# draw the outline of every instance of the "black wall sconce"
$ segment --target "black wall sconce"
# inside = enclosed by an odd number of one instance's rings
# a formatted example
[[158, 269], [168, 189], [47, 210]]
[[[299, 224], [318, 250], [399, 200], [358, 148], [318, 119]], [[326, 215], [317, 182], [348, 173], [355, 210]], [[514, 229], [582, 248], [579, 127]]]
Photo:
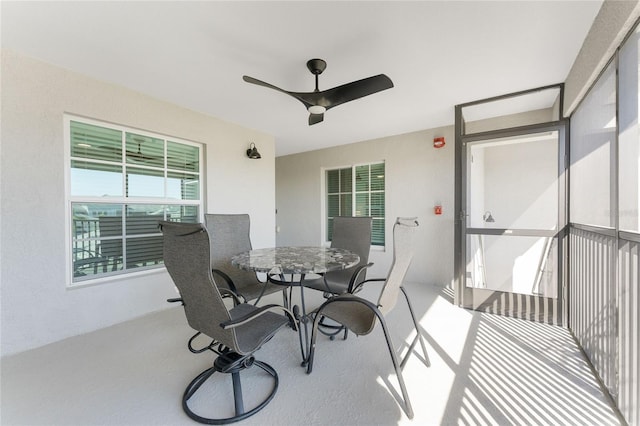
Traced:
[[251, 159], [259, 159], [262, 157], [261, 156], [257, 149], [255, 145], [255, 143], [251, 143], [249, 148], [246, 152], [248, 157]]

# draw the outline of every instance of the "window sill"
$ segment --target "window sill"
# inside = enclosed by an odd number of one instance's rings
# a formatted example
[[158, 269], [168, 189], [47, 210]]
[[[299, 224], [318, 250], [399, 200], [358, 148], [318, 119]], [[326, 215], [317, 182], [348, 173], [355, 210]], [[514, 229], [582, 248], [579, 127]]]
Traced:
[[105, 284], [116, 281], [120, 281], [129, 280], [150, 275], [165, 273], [167, 273], [166, 267], [162, 266], [157, 268], [148, 269], [141, 271], [132, 272], [115, 275], [101, 277], [93, 279], [89, 279], [84, 281], [67, 283], [66, 290], [73, 290]]
[[[386, 252], [386, 246], [376, 246], [372, 245], [371, 247], [370, 245], [370, 251], [375, 252]], [[331, 242], [325, 242], [321, 244], [324, 247], [329, 247], [331, 246]]]

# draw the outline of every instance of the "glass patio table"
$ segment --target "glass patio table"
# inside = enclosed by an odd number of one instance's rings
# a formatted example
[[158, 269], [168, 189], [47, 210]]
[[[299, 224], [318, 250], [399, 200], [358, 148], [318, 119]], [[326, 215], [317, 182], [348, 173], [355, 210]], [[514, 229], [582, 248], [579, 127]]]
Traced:
[[[280, 285], [300, 288], [300, 297], [301, 305], [299, 309], [296, 304], [292, 309], [299, 325], [298, 329], [302, 359], [302, 365], [306, 366], [309, 349], [308, 315], [306, 311], [304, 296], [304, 282], [306, 274], [323, 274], [330, 271], [346, 269], [357, 265], [360, 259], [357, 254], [345, 249], [322, 247], [305, 247], [289, 246], [285, 247], [266, 248], [252, 250], [233, 256], [230, 263], [241, 269], [267, 274], [269, 282]], [[286, 275], [290, 275], [291, 279], [286, 279]]]

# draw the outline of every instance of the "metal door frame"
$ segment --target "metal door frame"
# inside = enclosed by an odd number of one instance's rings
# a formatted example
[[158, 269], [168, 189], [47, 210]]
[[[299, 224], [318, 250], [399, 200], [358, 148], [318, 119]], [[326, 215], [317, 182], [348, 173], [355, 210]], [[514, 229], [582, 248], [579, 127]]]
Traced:
[[[501, 138], [548, 131], [558, 131], [558, 224], [555, 236], [558, 242], [558, 269], [557, 273], [558, 291], [556, 299], [505, 292], [495, 291], [496, 294], [502, 294], [503, 299], [510, 297], [513, 301], [505, 300], [506, 304], [534, 306], [531, 313], [522, 316], [531, 320], [555, 323], [561, 325], [566, 324], [566, 299], [568, 200], [569, 120], [560, 118], [563, 107], [563, 83], [491, 98], [455, 106], [455, 168], [454, 239], [454, 304], [469, 309], [485, 310], [481, 307], [474, 307], [473, 293], [477, 290], [466, 287], [466, 245], [467, 225], [465, 208], [467, 200], [466, 188], [467, 172], [467, 163], [466, 152], [468, 143], [491, 139]], [[553, 121], [495, 130], [466, 134], [463, 113], [463, 108], [520, 96], [548, 89], [559, 89], [559, 98], [558, 119]], [[530, 236], [541, 235], [539, 230], [524, 230], [520, 232], [511, 232], [509, 236]], [[500, 235], [504, 234], [505, 229], [483, 229], [482, 234]]]

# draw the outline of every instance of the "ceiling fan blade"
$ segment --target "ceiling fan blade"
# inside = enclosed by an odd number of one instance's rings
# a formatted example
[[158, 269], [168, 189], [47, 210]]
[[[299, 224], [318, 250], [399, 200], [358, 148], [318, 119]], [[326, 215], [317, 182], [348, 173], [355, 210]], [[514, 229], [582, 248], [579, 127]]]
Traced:
[[265, 82], [246, 75], [242, 77], [244, 81], [249, 83], [258, 85], [273, 89], [279, 91], [286, 93], [288, 93], [288, 92], [275, 86]]
[[322, 122], [324, 118], [324, 114], [310, 114], [309, 117], [309, 125], [317, 124], [318, 123]]
[[253, 84], [261, 86], [275, 90], [286, 94], [291, 96], [300, 101], [304, 104], [306, 109], [312, 105], [299, 96], [301, 93], [290, 92], [273, 85], [246, 75], [242, 77], [244, 81]]
[[371, 77], [359, 80], [329, 89], [323, 91], [318, 94], [320, 98], [327, 101], [329, 105], [323, 105], [328, 109], [350, 101], [354, 100], [394, 87], [393, 83], [390, 78], [383, 74], [379, 74]]

